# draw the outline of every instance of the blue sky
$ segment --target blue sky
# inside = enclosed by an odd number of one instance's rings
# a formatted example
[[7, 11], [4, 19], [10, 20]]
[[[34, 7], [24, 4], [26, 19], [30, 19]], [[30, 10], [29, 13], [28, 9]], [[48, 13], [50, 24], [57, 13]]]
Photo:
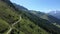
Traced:
[[29, 9], [30, 10], [35, 10], [44, 12], [48, 13], [47, 12], [55, 10], [60, 10], [60, 0], [11, 0], [12, 2], [23, 6]]

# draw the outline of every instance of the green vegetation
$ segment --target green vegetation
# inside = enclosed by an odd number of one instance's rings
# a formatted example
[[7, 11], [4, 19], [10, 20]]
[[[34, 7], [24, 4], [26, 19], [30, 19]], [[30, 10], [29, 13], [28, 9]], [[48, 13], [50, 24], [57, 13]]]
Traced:
[[[17, 13], [16, 13], [14, 9], [7, 4], [1, 1], [0, 2], [0, 17], [5, 20], [10, 24], [15, 22], [15, 21], [19, 19], [17, 18], [19, 18]], [[1, 5], [1, 3], [2, 3], [2, 4]]]
[[21, 19], [23, 20], [20, 21], [20, 24], [19, 22], [17, 26], [17, 23], [15, 26], [17, 29], [21, 31], [21, 33], [25, 34], [23, 33], [28, 34], [48, 34], [45, 30], [41, 28], [37, 25], [36, 25], [27, 18], [25, 20], [25, 17]]
[[7, 22], [0, 18], [0, 33], [2, 33], [6, 32], [9, 28], [9, 24]]

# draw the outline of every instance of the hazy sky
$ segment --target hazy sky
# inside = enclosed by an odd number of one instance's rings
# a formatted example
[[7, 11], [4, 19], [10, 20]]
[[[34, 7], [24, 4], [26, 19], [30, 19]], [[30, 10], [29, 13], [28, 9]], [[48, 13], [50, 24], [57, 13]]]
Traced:
[[25, 7], [29, 9], [30, 10], [35, 10], [44, 12], [48, 12], [52, 10], [60, 10], [60, 0], [10, 0], [14, 3], [16, 3]]

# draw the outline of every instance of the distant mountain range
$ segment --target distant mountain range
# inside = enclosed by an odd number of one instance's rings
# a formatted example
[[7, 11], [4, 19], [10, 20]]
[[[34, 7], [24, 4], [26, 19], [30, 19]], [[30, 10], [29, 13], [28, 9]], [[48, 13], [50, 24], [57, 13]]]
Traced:
[[49, 14], [59, 19], [60, 19], [60, 11], [56, 10], [58, 11], [52, 11], [47, 14]]

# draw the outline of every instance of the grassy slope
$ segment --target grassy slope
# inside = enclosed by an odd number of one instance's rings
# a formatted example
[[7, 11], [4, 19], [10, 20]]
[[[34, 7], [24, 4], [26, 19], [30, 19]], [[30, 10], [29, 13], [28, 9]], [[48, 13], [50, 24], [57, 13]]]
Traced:
[[[24, 18], [22, 18], [22, 20], [20, 21], [20, 23], [18, 23], [18, 25], [15, 26], [19, 30], [20, 30], [21, 34], [24, 33], [24, 34], [49, 34], [44, 29], [40, 28], [39, 26], [34, 24], [33, 22], [30, 21], [28, 18], [25, 19], [25, 17]], [[19, 24], [20, 24], [20, 25]]]
[[[0, 33], [5, 33], [7, 30], [8, 28], [9, 30], [9, 26], [13, 23], [19, 19], [19, 15], [16, 13], [14, 9], [4, 2], [0, 0]], [[3, 31], [4, 31], [5, 32], [3, 32]]]
[[16, 13], [14, 9], [7, 4], [1, 1], [0, 2], [0, 17], [5, 20], [10, 24], [19, 18], [17, 13]]
[[0, 33], [5, 33], [9, 28], [9, 24], [7, 22], [0, 18]]

